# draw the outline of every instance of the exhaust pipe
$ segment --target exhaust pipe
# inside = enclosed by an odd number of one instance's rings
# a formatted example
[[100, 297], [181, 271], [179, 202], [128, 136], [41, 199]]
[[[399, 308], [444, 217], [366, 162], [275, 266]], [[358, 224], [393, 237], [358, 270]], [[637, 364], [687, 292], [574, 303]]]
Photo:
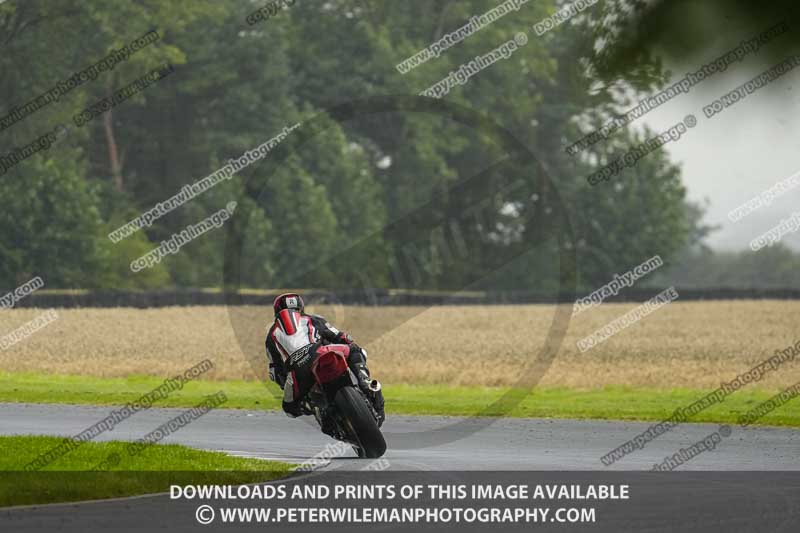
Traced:
[[371, 392], [376, 393], [380, 391], [382, 387], [380, 382], [377, 380], [372, 380], [368, 386], [368, 388]]

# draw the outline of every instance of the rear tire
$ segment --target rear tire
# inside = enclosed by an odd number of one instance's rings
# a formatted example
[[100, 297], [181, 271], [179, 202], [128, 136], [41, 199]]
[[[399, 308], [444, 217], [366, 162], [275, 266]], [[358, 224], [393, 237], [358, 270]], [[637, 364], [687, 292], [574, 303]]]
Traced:
[[366, 403], [366, 399], [361, 392], [350, 386], [345, 386], [337, 392], [334, 400], [341, 413], [350, 423], [355, 433], [353, 437], [357, 439], [363, 452], [363, 457], [372, 459], [381, 457], [386, 452], [386, 443], [376, 421]]

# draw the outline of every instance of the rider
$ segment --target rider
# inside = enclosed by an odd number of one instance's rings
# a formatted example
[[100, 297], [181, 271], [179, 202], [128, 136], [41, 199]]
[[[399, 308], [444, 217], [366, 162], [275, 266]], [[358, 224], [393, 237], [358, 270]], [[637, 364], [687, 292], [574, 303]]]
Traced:
[[371, 380], [369, 371], [366, 364], [367, 352], [356, 345], [350, 335], [335, 328], [321, 316], [305, 314], [303, 298], [297, 293], [285, 293], [277, 297], [274, 302], [275, 321], [267, 332], [266, 343], [270, 379], [284, 389], [283, 410], [292, 418], [305, 414], [301, 404], [314, 383], [310, 364], [324, 345], [336, 344], [348, 356], [348, 365], [357, 378], [362, 389], [371, 400], [378, 414], [378, 425], [382, 424], [385, 418], [383, 394], [380, 390], [372, 392], [369, 387]]

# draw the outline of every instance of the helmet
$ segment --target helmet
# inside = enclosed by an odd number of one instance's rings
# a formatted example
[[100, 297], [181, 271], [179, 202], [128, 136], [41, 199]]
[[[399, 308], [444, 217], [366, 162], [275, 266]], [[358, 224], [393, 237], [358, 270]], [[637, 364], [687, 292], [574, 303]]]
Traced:
[[285, 293], [276, 297], [273, 304], [275, 315], [277, 316], [281, 310], [287, 309], [291, 309], [304, 313], [304, 302], [301, 296], [295, 293]]

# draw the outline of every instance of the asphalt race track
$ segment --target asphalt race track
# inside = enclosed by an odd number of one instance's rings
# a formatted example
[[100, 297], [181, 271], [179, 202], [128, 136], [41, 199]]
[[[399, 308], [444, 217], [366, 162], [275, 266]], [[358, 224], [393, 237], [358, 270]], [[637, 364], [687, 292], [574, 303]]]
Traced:
[[[716, 425], [686, 424], [665, 434], [608, 468], [598, 458], [649, 427], [649, 423], [528, 419], [461, 419], [444, 417], [390, 416], [384, 428], [388, 443], [386, 458], [376, 461], [356, 459], [351, 449], [332, 448], [333, 442], [307, 422], [287, 418], [281, 413], [218, 409], [179, 429], [163, 441], [238, 455], [301, 463], [326, 451], [344, 451], [329, 462], [315, 462], [316, 470], [274, 482], [311, 486], [318, 484], [345, 486], [415, 483], [420, 487], [459, 483], [527, 483], [630, 484], [631, 500], [546, 502], [546, 508], [567, 505], [593, 506], [597, 515], [587, 524], [521, 522], [502, 525], [503, 531], [538, 531], [681, 532], [796, 531], [800, 519], [800, 460], [797, 453], [800, 430], [737, 427], [711, 451], [701, 453], [679, 470], [672, 473], [641, 472], [719, 429]], [[237, 507], [271, 509], [274, 514], [288, 506], [317, 507], [348, 505], [346, 501], [218, 500], [174, 499], [164, 493], [103, 501], [0, 509], [0, 531], [19, 533], [84, 533], [88, 531], [192, 533], [196, 531], [363, 531], [367, 532], [432, 531], [484, 532], [501, 526], [478, 522], [424, 523], [290, 523], [280, 520], [221, 522], [223, 508]], [[19, 404], [0, 404], [0, 434], [26, 434], [75, 435], [106, 417], [110, 407]], [[151, 409], [138, 413], [96, 439], [137, 440], [185, 410], [181, 409]], [[357, 500], [350, 506], [434, 506], [442, 504], [431, 500]], [[9, 491], [25, 476], [82, 476], [96, 475], [92, 473], [9, 473], [4, 487]], [[197, 514], [210, 508], [217, 514], [213, 524], [201, 525]], [[487, 503], [458, 501], [450, 505], [481, 506]]]
[[[684, 424], [662, 435], [609, 467], [604, 466], [599, 458], [651, 426], [645, 422], [589, 421], [540, 419], [469, 419], [427, 416], [396, 416], [390, 414], [383, 428], [388, 444], [384, 465], [390, 470], [422, 471], [433, 470], [649, 470], [653, 465], [704, 438], [720, 427], [713, 424]], [[234, 455], [300, 463], [325, 451], [335, 442], [319, 432], [310, 416], [294, 421], [281, 413], [218, 409], [207, 414], [166, 438], [162, 443], [178, 443], [197, 448], [221, 451]], [[733, 425], [730, 436], [722, 440], [713, 451], [707, 451], [681, 466], [681, 470], [751, 470], [774, 471], [800, 470], [800, 430], [768, 428], [741, 428]], [[75, 435], [106, 417], [111, 407], [29, 404], [0, 404], [0, 435], [34, 434], [68, 436]], [[137, 440], [185, 409], [152, 409], [138, 413], [98, 436], [96, 440]], [[359, 470], [372, 462], [357, 459], [350, 449], [321, 467], [328, 470]]]

